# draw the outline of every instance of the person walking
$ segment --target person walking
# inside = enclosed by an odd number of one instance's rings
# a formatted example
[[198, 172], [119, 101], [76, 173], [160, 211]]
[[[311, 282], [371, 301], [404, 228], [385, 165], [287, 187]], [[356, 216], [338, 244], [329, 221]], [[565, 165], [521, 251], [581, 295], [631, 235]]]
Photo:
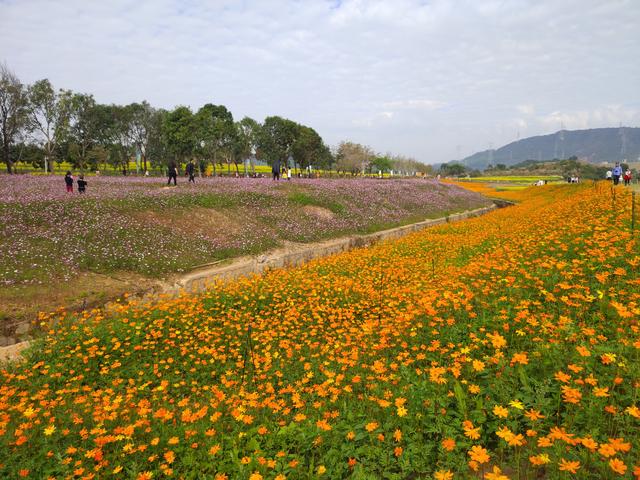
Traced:
[[630, 169], [627, 169], [623, 176], [624, 184], [625, 186], [629, 186], [631, 182], [632, 177], [632, 173]]
[[619, 163], [617, 163], [612, 171], [613, 184], [618, 186], [620, 178], [622, 174], [622, 168]]
[[189, 183], [195, 183], [195, 169], [193, 161], [191, 160], [187, 165], [186, 170], [187, 175], [188, 173], [189, 179]]
[[66, 186], [66, 191], [69, 193], [73, 193], [73, 182], [74, 180], [71, 171], [67, 171], [66, 175], [65, 175], [64, 179]]
[[84, 194], [86, 191], [86, 187], [88, 183], [85, 179], [84, 181], [84, 175], [80, 173], [78, 180], [77, 179], [78, 191], [79, 193]]
[[171, 181], [172, 179], [174, 183], [174, 186], [177, 186], [177, 167], [175, 162], [171, 160], [168, 166], [168, 180], [167, 185], [170, 185]]
[[606, 173], [606, 179], [607, 181], [611, 181], [612, 179], [612, 172], [611, 170], [607, 170]]
[[281, 168], [279, 159], [276, 159], [273, 164], [272, 167], [272, 174], [273, 178], [272, 179], [277, 182], [280, 178], [280, 174]]

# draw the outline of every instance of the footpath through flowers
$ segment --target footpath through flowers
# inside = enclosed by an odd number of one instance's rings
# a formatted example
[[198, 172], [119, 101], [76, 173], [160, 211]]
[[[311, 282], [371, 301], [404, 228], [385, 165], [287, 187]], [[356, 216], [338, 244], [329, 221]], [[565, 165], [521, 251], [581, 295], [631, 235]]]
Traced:
[[[226, 478], [233, 479], [366, 478], [521, 478], [640, 478], [640, 252], [631, 230], [631, 195], [603, 184], [545, 186], [508, 194], [522, 203], [475, 219], [426, 230], [402, 239], [316, 261], [297, 268], [216, 286], [203, 295], [166, 298], [153, 305], [124, 304], [117, 315], [108, 317], [98, 310], [61, 321], [16, 364], [4, 365], [0, 371], [0, 474], [1, 478]], [[43, 314], [43, 324], [55, 320]]]

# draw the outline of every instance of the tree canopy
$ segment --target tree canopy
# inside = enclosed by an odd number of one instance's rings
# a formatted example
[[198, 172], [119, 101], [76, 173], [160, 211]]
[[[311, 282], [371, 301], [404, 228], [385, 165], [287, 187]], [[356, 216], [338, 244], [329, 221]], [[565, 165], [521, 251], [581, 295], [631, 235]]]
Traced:
[[226, 162], [228, 170], [233, 163], [238, 173], [238, 165], [248, 160], [253, 167], [256, 160], [291, 167], [336, 170], [353, 175], [368, 173], [399, 171], [407, 175], [428, 171], [428, 166], [409, 158], [389, 155], [376, 155], [370, 147], [349, 141], [341, 142], [334, 153], [314, 128], [277, 115], [267, 116], [262, 123], [247, 117], [235, 123], [232, 112], [223, 105], [208, 103], [196, 110], [181, 105], [169, 110], [155, 108], [146, 101], [124, 105], [107, 105], [96, 102], [92, 94], [55, 89], [48, 79], [39, 80], [30, 85], [23, 85], [6, 65], [0, 65], [0, 157], [11, 174], [14, 161], [29, 159], [29, 163], [48, 172], [55, 168], [56, 163], [67, 160], [76, 168], [83, 170], [107, 163], [126, 172], [131, 159], [142, 160], [142, 167], [145, 172], [149, 165], [162, 166], [171, 160], [180, 163], [197, 159], [203, 172], [209, 162], [216, 174], [216, 167]]

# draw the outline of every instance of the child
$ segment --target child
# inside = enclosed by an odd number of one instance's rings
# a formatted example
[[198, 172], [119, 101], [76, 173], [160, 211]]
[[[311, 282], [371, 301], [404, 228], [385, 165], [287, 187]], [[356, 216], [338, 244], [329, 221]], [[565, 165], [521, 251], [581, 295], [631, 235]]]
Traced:
[[67, 172], [64, 178], [66, 186], [66, 191], [70, 193], [74, 192], [73, 191], [73, 177], [70, 171], [67, 171]]
[[84, 176], [85, 175], [81, 174], [78, 179], [77, 182], [78, 188], [78, 192], [82, 194], [83, 193], [85, 193], [87, 184], [88, 182], [84, 180]]

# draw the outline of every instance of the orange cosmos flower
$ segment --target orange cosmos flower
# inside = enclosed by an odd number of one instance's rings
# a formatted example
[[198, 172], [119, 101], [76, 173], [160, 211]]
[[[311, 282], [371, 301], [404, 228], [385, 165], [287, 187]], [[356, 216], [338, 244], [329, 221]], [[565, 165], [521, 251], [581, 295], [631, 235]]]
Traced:
[[371, 432], [378, 428], [379, 425], [376, 421], [366, 424], [365, 429], [369, 432]]
[[453, 480], [454, 476], [452, 472], [449, 470], [439, 470], [434, 473], [434, 479], [437, 480]]
[[560, 471], [567, 471], [567, 472], [575, 474], [580, 468], [580, 462], [578, 461], [566, 461], [565, 459], [561, 459], [560, 461], [559, 468]]
[[486, 463], [490, 460], [490, 456], [487, 450], [481, 446], [477, 445], [471, 448], [468, 453], [472, 460], [480, 464]]
[[545, 418], [546, 417], [539, 412], [539, 411], [532, 409], [529, 410], [529, 411], [524, 414], [530, 421], [537, 421], [537, 420]]
[[582, 393], [578, 390], [565, 385], [562, 385], [563, 398], [566, 403], [570, 403], [575, 404], [579, 403], [582, 397]]
[[450, 438], [446, 438], [442, 440], [441, 444], [444, 450], [448, 451], [452, 451], [456, 448], [456, 443], [454, 439]]
[[609, 461], [609, 465], [611, 469], [612, 470], [616, 473], [623, 475], [626, 473], [627, 468], [626, 464], [619, 459], [618, 458], [614, 458]]
[[465, 436], [466, 436], [471, 439], [476, 440], [480, 438], [480, 428], [478, 427], [474, 427], [471, 421], [465, 420], [463, 423], [464, 432]]
[[508, 409], [499, 405], [495, 405], [493, 409], [493, 414], [500, 418], [507, 418], [507, 417], [509, 413]]
[[487, 480], [510, 480], [508, 476], [504, 475], [501, 470], [498, 466], [494, 466], [491, 472], [486, 473], [483, 477]]

